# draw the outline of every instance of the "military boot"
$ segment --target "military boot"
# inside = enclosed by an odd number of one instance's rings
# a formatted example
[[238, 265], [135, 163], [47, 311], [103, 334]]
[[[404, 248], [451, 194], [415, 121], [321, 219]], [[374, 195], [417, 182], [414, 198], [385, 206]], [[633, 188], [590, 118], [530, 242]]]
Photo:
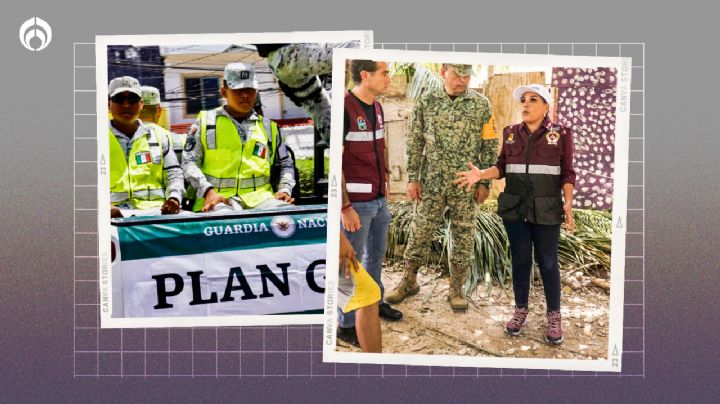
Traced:
[[448, 298], [450, 305], [454, 312], [466, 312], [467, 310], [468, 304], [463, 290], [467, 269], [463, 269], [461, 270], [453, 270], [453, 271], [449, 280], [450, 285]]
[[418, 270], [420, 266], [420, 263], [415, 261], [405, 260], [405, 269], [403, 277], [400, 283], [390, 292], [385, 294], [384, 299], [387, 303], [396, 304], [401, 302], [408, 297], [419, 293], [420, 287], [416, 279]]

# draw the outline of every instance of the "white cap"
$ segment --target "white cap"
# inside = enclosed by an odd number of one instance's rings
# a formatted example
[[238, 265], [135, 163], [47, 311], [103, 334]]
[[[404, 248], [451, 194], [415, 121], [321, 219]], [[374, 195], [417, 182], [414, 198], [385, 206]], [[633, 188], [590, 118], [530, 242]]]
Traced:
[[255, 71], [252, 64], [239, 63], [233, 63], [226, 65], [224, 72], [224, 78], [229, 89], [236, 89], [249, 88], [258, 89], [258, 82], [255, 75]]
[[142, 98], [143, 104], [147, 106], [152, 106], [160, 104], [160, 93], [158, 89], [154, 87], [150, 86], [141, 86]]
[[114, 79], [110, 81], [108, 88], [108, 96], [111, 97], [123, 92], [130, 92], [142, 97], [142, 92], [140, 88], [140, 84], [138, 80], [133, 77], [127, 76], [123, 76]]
[[530, 84], [517, 87], [513, 92], [513, 98], [519, 101], [525, 93], [529, 92], [533, 92], [539, 94], [551, 107], [553, 104], [553, 98], [549, 90], [545, 86], [538, 84]]

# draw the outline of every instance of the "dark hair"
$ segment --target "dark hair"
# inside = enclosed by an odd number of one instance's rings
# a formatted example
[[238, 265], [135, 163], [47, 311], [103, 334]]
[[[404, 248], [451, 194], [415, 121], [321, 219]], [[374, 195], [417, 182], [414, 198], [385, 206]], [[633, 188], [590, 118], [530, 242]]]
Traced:
[[357, 84], [361, 84], [361, 71], [366, 71], [370, 73], [373, 73], [378, 69], [377, 62], [370, 60], [351, 60], [350, 65], [350, 71], [352, 80]]

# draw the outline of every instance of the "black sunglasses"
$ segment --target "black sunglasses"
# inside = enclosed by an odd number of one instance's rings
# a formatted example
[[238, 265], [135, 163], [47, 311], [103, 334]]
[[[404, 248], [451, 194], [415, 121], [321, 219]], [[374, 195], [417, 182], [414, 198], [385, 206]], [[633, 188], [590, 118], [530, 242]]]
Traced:
[[111, 101], [114, 103], [121, 104], [125, 102], [127, 100], [131, 104], [135, 104], [139, 102], [141, 98], [135, 94], [131, 93], [129, 94], [125, 94], [121, 93], [111, 97]]

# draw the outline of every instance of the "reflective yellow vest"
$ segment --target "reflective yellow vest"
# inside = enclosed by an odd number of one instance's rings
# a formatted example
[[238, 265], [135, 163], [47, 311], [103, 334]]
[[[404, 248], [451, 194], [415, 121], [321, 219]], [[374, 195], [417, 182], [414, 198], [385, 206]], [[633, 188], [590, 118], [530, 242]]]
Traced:
[[150, 132], [133, 141], [127, 158], [122, 147], [111, 130], [108, 130], [110, 151], [110, 188], [112, 205], [129, 204], [137, 209], [148, 209], [162, 206], [165, 199], [165, 182], [163, 176], [163, 163], [162, 148], [155, 130], [151, 128]]
[[[270, 171], [273, 156], [277, 150], [278, 129], [277, 124], [260, 116], [243, 145], [235, 124], [226, 115], [217, 115], [218, 110], [202, 111], [199, 115], [202, 143], [204, 155], [200, 168], [217, 193], [227, 198], [238, 195], [246, 207], [254, 208], [264, 201], [274, 197], [270, 179]], [[204, 198], [197, 198], [193, 210], [198, 211], [202, 209]]]
[[162, 126], [158, 124], [151, 122], [147, 122], [143, 121], [143, 125], [144, 125], [158, 131], [155, 133], [162, 133], [167, 137], [169, 141], [169, 148], [175, 151], [179, 165], [182, 161], [182, 153], [186, 140], [187, 134], [180, 134], [169, 131]]

